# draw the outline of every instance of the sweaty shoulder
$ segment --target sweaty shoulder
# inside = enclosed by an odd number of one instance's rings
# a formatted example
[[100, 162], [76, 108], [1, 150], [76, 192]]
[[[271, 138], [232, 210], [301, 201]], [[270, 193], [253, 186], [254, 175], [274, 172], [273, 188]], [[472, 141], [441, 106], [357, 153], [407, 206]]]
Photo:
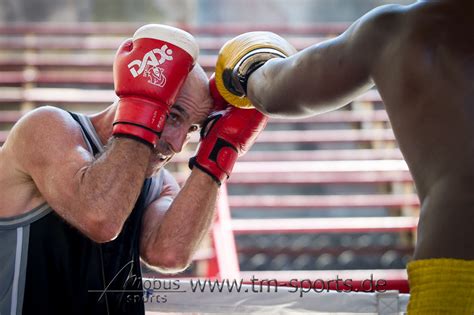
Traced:
[[61, 156], [65, 148], [78, 146], [86, 148], [82, 134], [77, 124], [68, 112], [58, 108], [50, 106], [44, 106], [30, 112], [20, 119], [12, 129], [10, 134], [4, 146], [5, 150], [10, 151], [18, 162], [20, 169], [26, 172], [31, 163], [35, 161], [39, 162], [41, 157], [47, 152]]
[[404, 24], [405, 14], [407, 7], [400, 5], [391, 4], [378, 7], [370, 11], [359, 19], [350, 27], [346, 33], [350, 36], [349, 40], [353, 39], [355, 41], [365, 43], [366, 47], [375, 46], [375, 50], [380, 50], [380, 46], [390, 42], [391, 40], [395, 40]]
[[[44, 202], [43, 194], [38, 185], [48, 179], [58, 178], [65, 173], [63, 165], [75, 165], [74, 161], [78, 161], [77, 156], [81, 156], [81, 161], [89, 161], [93, 158], [87, 150], [79, 127], [68, 113], [60, 109], [52, 107], [42, 107], [28, 113], [19, 120], [12, 129], [5, 143], [0, 149], [0, 216], [10, 216], [24, 213]], [[43, 184], [43, 192], [51, 187], [47, 184]]]
[[380, 6], [370, 11], [362, 17], [363, 22], [371, 27], [375, 30], [381, 32], [391, 32], [396, 30], [403, 24], [403, 20], [405, 15], [408, 10], [409, 12], [409, 6], [395, 4], [386, 5]]

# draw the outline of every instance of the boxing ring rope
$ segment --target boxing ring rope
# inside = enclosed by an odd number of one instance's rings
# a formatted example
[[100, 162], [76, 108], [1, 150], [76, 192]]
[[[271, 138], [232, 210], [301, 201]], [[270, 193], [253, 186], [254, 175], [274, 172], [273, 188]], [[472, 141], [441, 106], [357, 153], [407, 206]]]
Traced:
[[[156, 290], [148, 290], [145, 297], [145, 304], [148, 315], [164, 314], [168, 313], [191, 314], [272, 314], [272, 315], [333, 313], [356, 314], [376, 314], [385, 315], [402, 313], [406, 311], [409, 294], [400, 294], [396, 291], [391, 291], [371, 293], [353, 292], [317, 291], [309, 290], [301, 296], [296, 288], [280, 287], [264, 287], [261, 293], [258, 286], [242, 285], [239, 292], [227, 290], [211, 292], [210, 286], [204, 290], [196, 290], [195, 282], [180, 279], [178, 290]], [[158, 303], [155, 298], [157, 293], [166, 295], [166, 301]]]

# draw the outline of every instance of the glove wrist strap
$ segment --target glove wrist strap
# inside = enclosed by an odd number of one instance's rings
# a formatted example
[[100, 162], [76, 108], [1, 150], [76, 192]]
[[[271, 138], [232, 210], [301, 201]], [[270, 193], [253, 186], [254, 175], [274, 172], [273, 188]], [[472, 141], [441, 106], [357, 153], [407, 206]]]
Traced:
[[228, 179], [231, 173], [238, 156], [238, 153], [234, 146], [222, 138], [217, 138], [213, 144], [205, 143], [206, 142], [201, 143], [199, 150], [196, 156], [191, 159], [189, 163], [189, 167], [197, 166], [197, 167], [205, 172], [213, 178], [219, 185], [223, 182]]
[[286, 55], [279, 51], [275, 49], [269, 48], [260, 48], [252, 51], [243, 56], [237, 65], [234, 67], [232, 75], [233, 82], [232, 87], [233, 85], [239, 94], [243, 95], [247, 95], [247, 85], [250, 75], [262, 66], [269, 60], [275, 58], [286, 58]]
[[128, 135], [135, 138], [139, 138], [153, 146], [155, 146], [159, 136], [160, 135], [165, 123], [168, 111], [168, 107], [158, 102], [153, 102], [145, 98], [133, 97], [122, 97], [119, 101], [113, 124], [113, 135], [120, 135], [124, 136]]

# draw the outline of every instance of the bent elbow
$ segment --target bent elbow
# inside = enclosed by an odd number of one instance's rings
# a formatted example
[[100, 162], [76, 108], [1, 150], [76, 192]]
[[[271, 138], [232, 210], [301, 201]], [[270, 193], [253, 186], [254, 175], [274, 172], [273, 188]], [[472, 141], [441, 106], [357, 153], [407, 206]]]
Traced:
[[85, 224], [83, 232], [86, 236], [92, 240], [97, 243], [104, 243], [109, 242], [113, 240], [118, 236], [122, 229], [122, 225], [112, 222], [110, 218], [97, 216], [93, 218], [88, 218]]
[[145, 262], [154, 267], [161, 273], [166, 274], [176, 274], [181, 272], [185, 270], [190, 265], [191, 259], [183, 254], [173, 251], [154, 251], [151, 253], [147, 253], [144, 258]]
[[117, 238], [120, 232], [121, 231], [116, 229], [110, 228], [106, 228], [102, 227], [93, 231], [90, 231], [88, 237], [92, 240], [97, 243], [106, 243], [112, 241]]

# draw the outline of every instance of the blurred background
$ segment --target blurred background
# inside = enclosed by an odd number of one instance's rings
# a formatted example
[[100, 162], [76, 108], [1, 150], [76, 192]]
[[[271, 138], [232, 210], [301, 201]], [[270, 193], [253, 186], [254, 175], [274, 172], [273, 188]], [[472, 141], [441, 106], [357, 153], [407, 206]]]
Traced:
[[[378, 277], [396, 281], [407, 279], [404, 268], [412, 256], [418, 212], [418, 200], [406, 165], [396, 143], [380, 96], [375, 89], [338, 111], [302, 120], [271, 119], [267, 128], [251, 151], [239, 161], [223, 195], [226, 199], [220, 206], [218, 221], [196, 256], [193, 265], [182, 275], [208, 277], [228, 277], [232, 276], [287, 279], [296, 278], [322, 279], [335, 276], [354, 275], [365, 278], [374, 272]], [[138, 26], [148, 23], [163, 23], [179, 26], [191, 32], [197, 39], [201, 48], [200, 62], [210, 76], [213, 71], [218, 50], [229, 39], [245, 31], [267, 30], [279, 33], [300, 49], [338, 35], [352, 22], [371, 9], [389, 2], [378, 0], [136, 0], [0, 0], [0, 142], [4, 141], [14, 123], [28, 111], [46, 104], [85, 113], [97, 112], [114, 101], [112, 71], [113, 54], [121, 42], [132, 35]], [[187, 161], [194, 151], [198, 140], [196, 135], [187, 148], [168, 166], [181, 184], [188, 175]], [[145, 267], [146, 275], [156, 275], [151, 269]], [[408, 4], [414, 1], [389, 1], [393, 3]]]
[[67, 23], [80, 22], [127, 22], [150, 23], [184, 23], [196, 25], [201, 25], [221, 23], [231, 23], [291, 25], [298, 25], [317, 22], [349, 22], [353, 21], [371, 9], [377, 6], [390, 3], [409, 4], [415, 2], [408, 0], [389, 1], [381, 0], [261, 0], [256, 1], [252, 0], [138, 0], [134, 1], [120, 0], [84, 0], [80, 1], [66, 0], [1, 0], [0, 18], [2, 22], [63, 22]]

